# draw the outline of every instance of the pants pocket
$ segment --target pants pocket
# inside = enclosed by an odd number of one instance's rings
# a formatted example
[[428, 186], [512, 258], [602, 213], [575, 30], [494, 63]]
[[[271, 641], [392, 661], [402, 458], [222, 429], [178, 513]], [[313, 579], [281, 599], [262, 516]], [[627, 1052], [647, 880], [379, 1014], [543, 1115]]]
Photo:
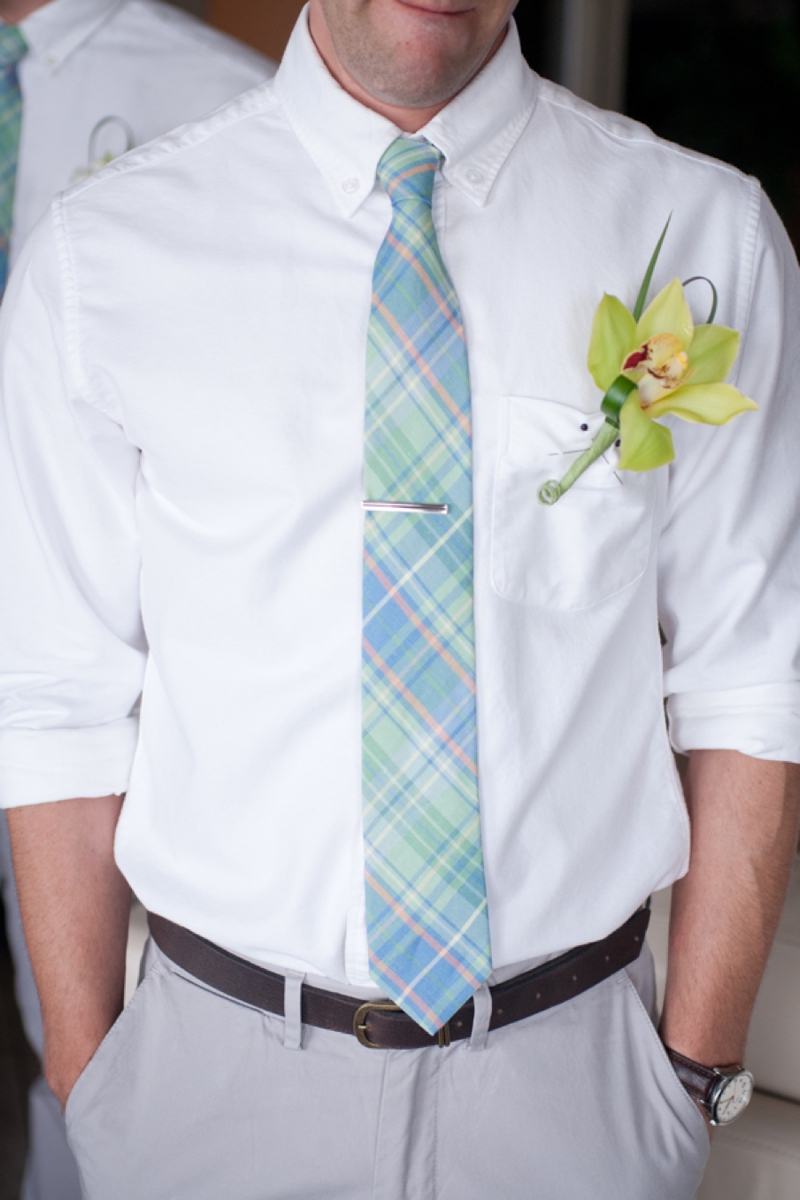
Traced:
[[585, 1200], [694, 1200], [710, 1148], [702, 1117], [679, 1085], [627, 973], [621, 972], [569, 1002], [490, 1034], [486, 1051], [476, 1055], [459, 1049], [443, 1058], [437, 1085], [437, 1200], [532, 1200]]
[[113, 1070], [113, 1065], [128, 1033], [133, 1031], [147, 1002], [147, 994], [151, 990], [154, 977], [162, 968], [156, 959], [144, 976], [130, 1000], [108, 1032], [75, 1083], [68, 1097], [65, 1112], [68, 1137], [72, 1134], [73, 1127], [80, 1121], [81, 1114], [91, 1103], [96, 1090], [109, 1070]]
[[697, 1146], [703, 1170], [710, 1150], [710, 1136], [706, 1122], [696, 1103], [683, 1086], [674, 1070], [655, 1027], [632, 981], [625, 971], [624, 975], [627, 993], [627, 1003], [632, 1027], [637, 1034], [637, 1046], [640, 1056], [639, 1066], [642, 1080], [647, 1092], [649, 1102], [662, 1110], [667, 1118], [689, 1134]]

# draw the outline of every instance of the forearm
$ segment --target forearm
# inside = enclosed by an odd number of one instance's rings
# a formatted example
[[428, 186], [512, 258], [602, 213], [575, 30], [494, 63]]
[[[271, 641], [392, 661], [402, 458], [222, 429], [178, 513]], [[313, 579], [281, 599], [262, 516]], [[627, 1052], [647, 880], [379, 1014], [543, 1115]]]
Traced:
[[41, 1002], [45, 1044], [45, 1075], [63, 1104], [77, 1077], [118, 1015], [123, 1003], [125, 954], [130, 898], [130, 891], [113, 859], [114, 834], [122, 802], [119, 796], [70, 800], [9, 810], [8, 821], [24, 930]]
[[667, 983], [661, 1030], [666, 1045], [705, 1065], [725, 1065], [742, 1062], [753, 1007], [783, 906], [797, 843], [800, 770], [792, 765], [753, 759], [728, 750], [693, 752], [685, 785], [692, 828], [692, 848], [689, 874], [673, 887]]

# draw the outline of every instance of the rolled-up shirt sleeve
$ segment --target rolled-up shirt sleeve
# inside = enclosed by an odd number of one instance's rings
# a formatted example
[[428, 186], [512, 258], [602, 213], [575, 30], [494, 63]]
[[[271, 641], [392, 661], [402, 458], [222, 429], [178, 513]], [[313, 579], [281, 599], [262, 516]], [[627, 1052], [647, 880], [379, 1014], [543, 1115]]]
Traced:
[[761, 195], [752, 231], [742, 230], [741, 292], [730, 313], [742, 335], [741, 353], [731, 381], [760, 405], [719, 429], [672, 421], [677, 456], [671, 467], [667, 516], [660, 543], [660, 618], [664, 635], [665, 687], [672, 744], [680, 753], [703, 748], [733, 749], [761, 759], [800, 762], [800, 329], [800, 274], [789, 239], [769, 202]]
[[137, 712], [147, 654], [139, 603], [140, 556], [135, 519], [135, 491], [140, 455], [125, 435], [111, 395], [91, 395], [84, 368], [80, 306], [66, 246], [60, 234], [60, 208], [57, 202], [28, 243], [11, 281], [0, 318], [0, 593], [0, 806], [6, 808], [76, 797], [121, 793], [126, 789], [137, 742]]

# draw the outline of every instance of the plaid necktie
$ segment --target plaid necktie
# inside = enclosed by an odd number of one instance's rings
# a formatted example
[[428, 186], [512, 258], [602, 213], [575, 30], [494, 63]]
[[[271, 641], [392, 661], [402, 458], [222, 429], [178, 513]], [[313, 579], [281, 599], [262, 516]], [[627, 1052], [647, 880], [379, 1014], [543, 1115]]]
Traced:
[[17, 72], [17, 64], [27, 52], [27, 45], [20, 31], [14, 26], [0, 26], [0, 296], [4, 290], [7, 282], [9, 250], [13, 219], [14, 196], [22, 115], [22, 101]]
[[432, 190], [441, 155], [432, 145], [400, 138], [386, 150], [376, 174], [392, 200], [392, 223], [376, 260], [367, 347], [363, 668], [363, 769], [367, 920], [371, 975], [389, 997], [430, 1033], [436, 1033], [488, 977], [491, 961], [478, 802], [473, 599], [473, 536], [471, 412], [467, 356], [458, 300], [440, 254], [432, 217]]

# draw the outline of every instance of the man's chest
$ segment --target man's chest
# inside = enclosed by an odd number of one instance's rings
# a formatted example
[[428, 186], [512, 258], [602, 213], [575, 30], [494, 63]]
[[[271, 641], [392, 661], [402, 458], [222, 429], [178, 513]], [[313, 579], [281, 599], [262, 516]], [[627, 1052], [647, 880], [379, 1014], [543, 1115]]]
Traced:
[[[297, 521], [299, 527], [339, 509], [359, 521], [362, 494], [366, 348], [375, 260], [389, 226], [389, 203], [377, 189], [349, 219], [336, 211], [314, 177], [312, 163], [294, 160], [259, 175], [232, 156], [203, 191], [175, 165], [155, 213], [150, 204], [142, 226], [131, 218], [130, 203], [115, 212], [104, 242], [114, 244], [113, 268], [100, 260], [98, 246], [81, 230], [87, 365], [99, 391], [142, 454], [142, 483], [161, 508], [211, 531]], [[575, 180], [523, 172], [512, 186], [498, 186], [482, 207], [446, 185], [438, 189], [433, 212], [442, 256], [455, 286], [465, 324], [471, 386], [477, 560], [501, 595], [518, 603], [583, 609], [627, 586], [645, 570], [665, 480], [619, 472], [613, 446], [555, 510], [546, 510], [536, 501], [541, 484], [562, 474], [598, 432], [601, 396], [585, 366], [594, 310], [606, 289], [632, 305], [652, 244], [653, 213], [626, 208], [627, 222], [610, 220], [620, 201], [612, 196], [587, 216]], [[677, 252], [663, 270], [685, 270]]]

